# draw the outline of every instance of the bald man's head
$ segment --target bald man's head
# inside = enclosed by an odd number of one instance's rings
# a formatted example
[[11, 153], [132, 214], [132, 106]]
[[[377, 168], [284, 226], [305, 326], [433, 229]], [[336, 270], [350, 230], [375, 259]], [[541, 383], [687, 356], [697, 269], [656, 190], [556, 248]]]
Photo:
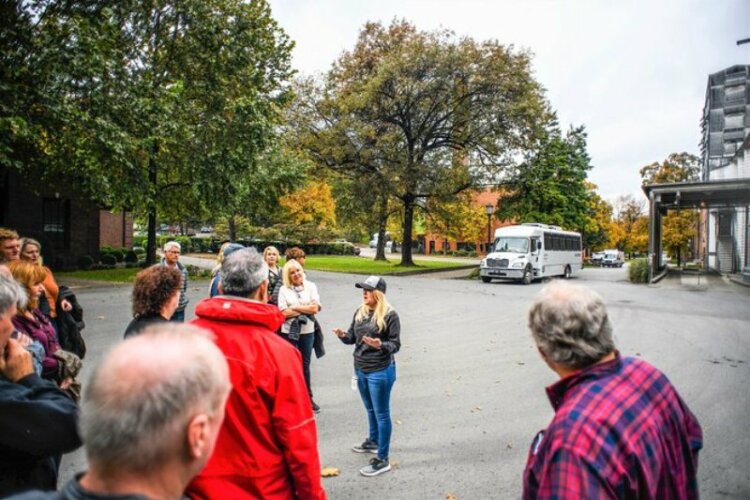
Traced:
[[89, 461], [92, 465], [103, 469], [118, 468], [132, 471], [149, 470], [177, 456], [189, 456], [184, 432], [192, 419], [199, 414], [223, 416], [223, 407], [230, 388], [228, 366], [221, 352], [210, 339], [206, 331], [191, 325], [166, 323], [146, 330], [140, 335], [126, 340], [113, 349], [98, 366], [85, 390], [82, 405], [81, 430]]

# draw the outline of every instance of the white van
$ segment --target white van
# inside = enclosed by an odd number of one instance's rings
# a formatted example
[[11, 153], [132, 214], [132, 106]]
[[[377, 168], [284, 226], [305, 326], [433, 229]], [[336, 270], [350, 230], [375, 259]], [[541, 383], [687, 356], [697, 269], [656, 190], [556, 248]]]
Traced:
[[[389, 253], [393, 253], [395, 250], [393, 246], [393, 241], [391, 237], [389, 232], [386, 232], [385, 252]], [[378, 240], [378, 233], [373, 233], [372, 238], [369, 242], [369, 248], [377, 248]]]
[[624, 253], [616, 249], [604, 250], [600, 265], [603, 267], [622, 267], [624, 263]]
[[563, 230], [556, 226], [537, 223], [525, 223], [525, 224], [503, 227], [496, 230], [492, 251], [480, 262], [480, 279], [487, 284], [493, 279], [511, 279], [518, 280], [525, 284], [529, 284], [535, 279], [551, 276], [562, 276], [569, 278], [583, 267], [582, 252], [582, 242], [580, 233]]

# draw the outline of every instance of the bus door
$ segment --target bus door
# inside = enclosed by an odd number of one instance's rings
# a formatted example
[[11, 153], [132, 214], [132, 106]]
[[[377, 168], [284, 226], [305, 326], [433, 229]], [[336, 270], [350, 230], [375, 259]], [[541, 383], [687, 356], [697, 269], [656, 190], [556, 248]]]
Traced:
[[537, 237], [531, 237], [530, 242], [531, 242], [530, 249], [530, 260], [534, 263], [534, 267], [540, 267], [540, 258], [541, 250], [540, 239]]

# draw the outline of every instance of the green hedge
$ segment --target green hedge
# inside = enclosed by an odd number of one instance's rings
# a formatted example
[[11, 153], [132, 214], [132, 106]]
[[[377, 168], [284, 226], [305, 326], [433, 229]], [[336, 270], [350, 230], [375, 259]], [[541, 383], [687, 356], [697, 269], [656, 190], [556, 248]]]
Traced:
[[649, 263], [648, 259], [643, 258], [641, 259], [635, 259], [630, 261], [628, 273], [628, 277], [631, 282], [636, 283], [648, 283], [649, 275]]
[[[307, 255], [355, 255], [355, 246], [343, 243], [312, 243], [304, 244], [300, 242], [291, 241], [285, 242], [281, 241], [240, 239], [236, 242], [248, 247], [254, 247], [261, 252], [268, 246], [275, 246], [283, 256], [287, 248], [297, 246], [303, 249]], [[217, 253], [225, 240], [209, 238], [200, 238], [181, 236], [157, 236], [157, 248], [161, 248], [169, 241], [176, 241], [181, 245], [182, 253]], [[133, 236], [133, 250], [137, 253], [145, 253], [147, 238], [143, 236]]]

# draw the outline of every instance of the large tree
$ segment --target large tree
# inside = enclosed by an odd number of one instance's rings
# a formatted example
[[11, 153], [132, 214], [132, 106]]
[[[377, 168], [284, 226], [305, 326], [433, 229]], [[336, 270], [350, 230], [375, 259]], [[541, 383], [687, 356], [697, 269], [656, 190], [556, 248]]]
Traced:
[[637, 242], [640, 238], [637, 232], [642, 227], [642, 223], [636, 224], [644, 216], [646, 200], [629, 194], [620, 196], [615, 200], [614, 209], [614, 220], [618, 228], [617, 235], [619, 236], [613, 242], [615, 247], [630, 255], [634, 252], [638, 250], [639, 245]]
[[[37, 53], [25, 57], [30, 73], [42, 76], [36, 83], [39, 93], [50, 102], [43, 120], [32, 121], [36, 148], [32, 152], [48, 174], [63, 174], [97, 200], [112, 207], [140, 211], [148, 215], [148, 259], [153, 262], [157, 208], [176, 198], [183, 203], [215, 210], [242, 191], [241, 177], [269, 147], [280, 119], [279, 109], [289, 98], [284, 86], [291, 74], [290, 61], [291, 43], [272, 17], [265, 0], [197, 0], [117, 1], [96, 0], [89, 2], [40, 1], [16, 4], [33, 6], [32, 27]], [[18, 158], [14, 149], [8, 158]]]
[[[700, 173], [700, 161], [698, 157], [687, 152], [669, 154], [668, 158], [661, 162], [655, 162], [640, 169], [643, 185], [669, 183], [698, 182]], [[689, 250], [691, 240], [696, 237], [699, 220], [698, 210], [692, 209], [682, 209], [680, 210], [672, 210], [662, 219], [663, 229], [663, 243], [666, 250], [677, 257], [679, 266]]]
[[379, 23], [367, 23], [361, 31], [355, 47], [340, 56], [321, 84], [302, 96], [296, 122], [304, 131], [302, 143], [318, 162], [336, 170], [353, 172], [352, 178], [372, 184], [400, 202], [403, 208], [402, 265], [412, 265], [412, 235], [415, 206], [429, 198], [455, 195], [478, 184], [497, 179], [518, 155], [534, 146], [550, 114], [541, 87], [533, 78], [528, 54], [492, 41], [478, 42], [470, 38], [458, 38], [449, 31], [422, 32], [406, 21], [395, 21], [386, 27]]
[[585, 231], [591, 207], [590, 202], [591, 194], [586, 181], [588, 171], [592, 168], [586, 147], [586, 134], [583, 127], [571, 128], [564, 137], [554, 125], [539, 148], [530, 158], [513, 169], [505, 185], [505, 194], [499, 200], [497, 218], [527, 223], [531, 221], [557, 225], [569, 230]]

